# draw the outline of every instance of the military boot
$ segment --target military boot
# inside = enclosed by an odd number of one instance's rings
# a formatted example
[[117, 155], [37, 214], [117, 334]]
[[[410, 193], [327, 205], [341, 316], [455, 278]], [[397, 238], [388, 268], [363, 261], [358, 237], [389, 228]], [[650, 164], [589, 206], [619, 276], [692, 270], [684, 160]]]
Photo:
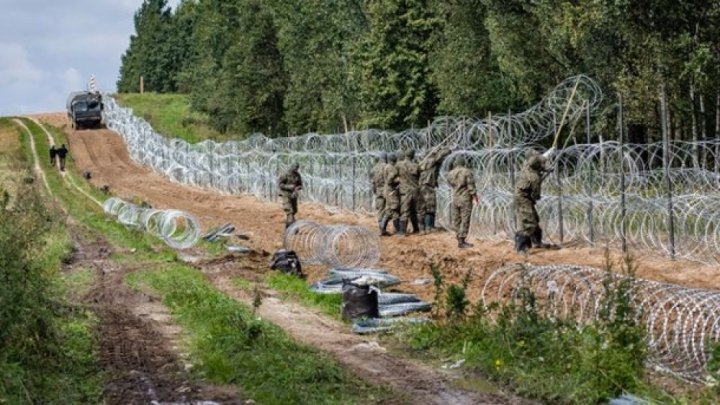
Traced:
[[287, 214], [286, 218], [285, 227], [286, 231], [295, 221], [295, 219], [293, 214]]
[[464, 237], [459, 237], [457, 238], [458, 242], [458, 248], [464, 249], [465, 248], [470, 248], [474, 246], [473, 244], [469, 243], [466, 242], [466, 238]]
[[387, 232], [387, 227], [389, 220], [387, 217], [383, 217], [382, 219], [377, 222], [379, 222], [380, 236], [387, 236], [391, 235]]
[[417, 216], [418, 215], [412, 215], [411, 214], [410, 219], [413, 229], [413, 234], [419, 233], [421, 229], [420, 228], [418, 222], [419, 222]]
[[527, 250], [531, 247], [531, 243], [530, 238], [519, 233], [515, 233], [515, 249], [517, 253], [527, 253]]
[[399, 225], [398, 230], [395, 236], [404, 237], [406, 234], [407, 221], [401, 220], [398, 221]]
[[426, 214], [424, 219], [427, 233], [432, 233], [436, 231], [435, 226], [435, 214]]
[[530, 236], [530, 241], [533, 247], [545, 249], [551, 248], [553, 246], [542, 242], [542, 229], [538, 227], [534, 233]]

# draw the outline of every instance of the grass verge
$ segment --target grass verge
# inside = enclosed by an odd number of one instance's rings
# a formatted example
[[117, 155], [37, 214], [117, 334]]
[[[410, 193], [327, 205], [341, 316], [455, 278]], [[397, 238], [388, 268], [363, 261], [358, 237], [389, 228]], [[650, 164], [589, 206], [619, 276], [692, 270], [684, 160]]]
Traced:
[[286, 299], [293, 299], [298, 301], [304, 305], [318, 309], [323, 313], [335, 319], [340, 319], [341, 311], [342, 298], [340, 294], [319, 294], [309, 290], [306, 281], [298, 278], [294, 276], [276, 272], [268, 274], [265, 280], [269, 287], [281, 293], [281, 298]]
[[[19, 142], [11, 148], [8, 140], [4, 138], [0, 161], [10, 164], [2, 164], [2, 188], [14, 194], [12, 199], [3, 198], [0, 204], [0, 301], [0, 403], [22, 404], [27, 403], [59, 404], [96, 403], [100, 401], [102, 377], [95, 354], [96, 340], [93, 332], [96, 320], [92, 315], [72, 302], [70, 291], [74, 284], [61, 273], [62, 263], [71, 254], [71, 241], [65, 226], [64, 216], [53, 204], [43, 200], [39, 192], [39, 181], [32, 182], [28, 161]], [[0, 127], [4, 131], [15, 125], [6, 119], [0, 119]], [[13, 186], [7, 188], [8, 182], [15, 182]], [[4, 132], [2, 139], [9, 134]]]
[[128, 281], [133, 284], [145, 284], [161, 296], [165, 304], [183, 327], [193, 336], [193, 350], [200, 362], [203, 373], [212, 380], [225, 383], [236, 382], [256, 400], [262, 403], [380, 403], [389, 398], [389, 392], [356, 380], [340, 367], [328, 355], [295, 343], [279, 328], [254, 316], [252, 310], [219, 292], [196, 270], [180, 265], [172, 265], [160, 270], [131, 273]]

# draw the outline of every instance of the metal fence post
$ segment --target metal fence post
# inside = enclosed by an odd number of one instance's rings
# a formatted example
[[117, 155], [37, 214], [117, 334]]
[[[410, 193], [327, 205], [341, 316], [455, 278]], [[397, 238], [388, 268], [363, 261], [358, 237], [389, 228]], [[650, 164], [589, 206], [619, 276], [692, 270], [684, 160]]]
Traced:
[[[558, 207], [557, 205], [558, 213], [558, 224], [559, 240], [562, 244], [564, 240], [564, 231], [563, 210], [563, 206], [562, 202], [563, 196], [563, 192], [562, 185], [558, 168], [556, 166], [555, 173], [556, 185], [558, 189]], [[556, 116], [553, 111], [553, 132], [557, 132], [557, 127]]]
[[353, 152], [352, 159], [352, 203], [351, 208], [353, 212], [355, 212], [356, 206], [356, 152]]
[[623, 253], [627, 253], [626, 226], [626, 205], [624, 163], [623, 165], [624, 157], [624, 131], [623, 102], [621, 94], [618, 94], [619, 107], [618, 118], [619, 144], [620, 166], [621, 210], [621, 241]]
[[[595, 238], [594, 232], [593, 217], [593, 211], [594, 207], [592, 198], [590, 198], [589, 201], [587, 216], [588, 219], [589, 235], [591, 246], [594, 246]], [[590, 145], [591, 141], [590, 109], [589, 104], [586, 103], [586, 141], [587, 145]], [[593, 188], [592, 163], [589, 166], [590, 173], [586, 185], [587, 188], [586, 195], [591, 195]]]
[[661, 111], [661, 125], [663, 136], [663, 154], [664, 176], [666, 181], [667, 203], [667, 215], [669, 238], [669, 246], [671, 259], [675, 260], [675, 235], [673, 209], [673, 198], [672, 182], [670, 176], [670, 149], [668, 129], [668, 121], [667, 96], [664, 85], [660, 85]]

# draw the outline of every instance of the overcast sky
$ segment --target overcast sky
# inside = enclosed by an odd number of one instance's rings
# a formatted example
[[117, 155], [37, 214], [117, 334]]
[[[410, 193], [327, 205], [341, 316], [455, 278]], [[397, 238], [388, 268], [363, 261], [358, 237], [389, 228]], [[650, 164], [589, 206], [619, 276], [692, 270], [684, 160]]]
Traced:
[[[98, 88], [102, 91], [114, 91], [119, 72], [120, 60], [129, 43], [129, 37], [134, 32], [133, 16], [143, 0], [0, 0], [0, 77], [0, 116], [15, 115], [30, 113], [64, 111], [66, 97], [72, 91], [86, 89], [90, 75], [95, 74]], [[175, 5], [180, 0], [170, 0], [168, 4]]]

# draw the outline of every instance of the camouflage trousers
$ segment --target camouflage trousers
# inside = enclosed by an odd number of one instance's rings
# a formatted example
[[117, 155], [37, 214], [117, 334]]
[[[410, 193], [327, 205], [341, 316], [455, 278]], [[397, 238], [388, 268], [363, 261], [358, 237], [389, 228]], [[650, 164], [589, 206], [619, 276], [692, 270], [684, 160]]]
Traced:
[[293, 197], [290, 195], [281, 195], [282, 201], [282, 206], [284, 211], [288, 217], [294, 220], [294, 215], [298, 212], [297, 203], [297, 197]]
[[469, 197], [460, 199], [453, 199], [452, 206], [452, 224], [458, 238], [466, 238], [468, 233], [472, 211], [472, 198], [470, 195]]
[[415, 192], [403, 193], [400, 194], [400, 219], [404, 221], [410, 220], [413, 216], [417, 217], [418, 207], [417, 201], [418, 194], [415, 190]]
[[375, 196], [375, 208], [377, 212], [378, 220], [382, 220], [382, 219], [385, 214], [386, 205], [386, 201], [384, 196], [380, 194]]
[[398, 189], [385, 189], [385, 207], [384, 216], [390, 221], [394, 220], [399, 219], [400, 215], [400, 195]]
[[535, 202], [527, 198], [516, 197], [514, 200], [516, 220], [518, 228], [517, 233], [522, 236], [529, 237], [539, 230], [539, 216], [535, 207]]
[[437, 199], [436, 194], [436, 188], [429, 186], [422, 186], [420, 190], [420, 196], [418, 200], [418, 207], [417, 211], [420, 218], [424, 218], [425, 215], [430, 214], [435, 214], [436, 212]]

